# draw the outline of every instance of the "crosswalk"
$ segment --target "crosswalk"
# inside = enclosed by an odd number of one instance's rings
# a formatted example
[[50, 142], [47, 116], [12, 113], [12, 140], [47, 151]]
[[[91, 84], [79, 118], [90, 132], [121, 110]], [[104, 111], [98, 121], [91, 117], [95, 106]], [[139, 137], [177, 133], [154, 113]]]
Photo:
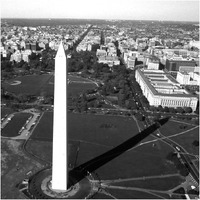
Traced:
[[199, 185], [199, 183], [193, 178], [191, 174], [189, 174], [190, 179], [191, 181], [194, 185], [194, 186], [198, 187]]

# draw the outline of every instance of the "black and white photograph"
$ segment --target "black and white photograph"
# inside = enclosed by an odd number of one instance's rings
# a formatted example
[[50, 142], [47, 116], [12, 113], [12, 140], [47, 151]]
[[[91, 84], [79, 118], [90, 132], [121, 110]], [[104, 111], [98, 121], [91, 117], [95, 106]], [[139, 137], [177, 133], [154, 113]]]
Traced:
[[1, 38], [0, 52], [1, 56], [1, 180], [1, 199], [186, 199], [199, 199], [199, 92], [200, 80], [199, 51], [200, 47], [199, 34], [200, 29], [199, 22], [199, 0], [0, 0]]

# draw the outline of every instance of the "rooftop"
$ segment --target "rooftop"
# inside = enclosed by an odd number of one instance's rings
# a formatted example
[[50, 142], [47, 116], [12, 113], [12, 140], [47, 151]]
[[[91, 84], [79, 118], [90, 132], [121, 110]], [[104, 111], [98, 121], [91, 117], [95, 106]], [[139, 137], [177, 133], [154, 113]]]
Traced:
[[[167, 75], [164, 71], [160, 70], [143, 70], [137, 69], [138, 72], [146, 83], [151, 91], [154, 95], [166, 96], [177, 97], [196, 97], [195, 95], [189, 94], [188, 93], [186, 90], [180, 89], [181, 88], [177, 85], [180, 84], [168, 74]], [[163, 74], [163, 79], [159, 79], [157, 82], [155, 78], [153, 80], [149, 78], [148, 74], [154, 74], [154, 71], [155, 71], [155, 74]], [[171, 91], [168, 93], [163, 93], [166, 92], [169, 90]], [[167, 83], [166, 81], [162, 82], [162, 80], [167, 80]]]
[[179, 71], [178, 73], [182, 74], [183, 75], [190, 75], [185, 71]]

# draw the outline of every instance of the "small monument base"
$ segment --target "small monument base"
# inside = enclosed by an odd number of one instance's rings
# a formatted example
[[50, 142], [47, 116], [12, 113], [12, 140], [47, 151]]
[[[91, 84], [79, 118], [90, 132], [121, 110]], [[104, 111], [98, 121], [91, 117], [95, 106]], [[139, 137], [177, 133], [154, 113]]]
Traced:
[[[94, 180], [94, 178], [92, 174], [89, 175], [83, 179], [79, 182], [70, 187], [69, 189], [65, 190], [56, 190], [52, 189], [52, 183], [51, 185], [52, 177], [52, 170], [50, 169], [44, 169], [33, 176], [29, 181], [28, 189], [30, 194], [33, 198], [42, 199], [40, 198], [57, 199], [78, 199], [89, 198], [93, 196], [98, 190], [98, 188], [96, 188], [96, 184], [97, 180]], [[73, 177], [69, 176], [68, 183], [73, 183], [75, 179], [75, 177]]]
[[77, 192], [78, 192], [80, 188], [80, 184], [78, 183], [71, 187], [67, 190], [58, 190], [52, 189], [52, 182], [51, 184], [52, 176], [50, 175], [48, 176], [42, 181], [41, 188], [45, 195], [46, 194], [48, 196], [55, 198], [67, 198], [75, 196]]

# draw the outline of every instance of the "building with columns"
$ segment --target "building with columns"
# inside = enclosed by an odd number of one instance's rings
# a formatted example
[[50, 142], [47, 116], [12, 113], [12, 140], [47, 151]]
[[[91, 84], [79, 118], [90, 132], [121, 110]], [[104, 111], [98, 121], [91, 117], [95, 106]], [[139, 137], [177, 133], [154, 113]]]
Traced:
[[197, 106], [198, 99], [196, 96], [189, 93], [184, 89], [181, 88], [180, 85], [173, 77], [166, 73], [162, 70], [151, 70], [137, 69], [135, 74], [136, 80], [139, 84], [142, 90], [144, 95], [148, 100], [150, 105], [152, 106], [156, 106], [156, 107], [160, 105], [163, 107], [175, 107], [173, 108], [180, 107], [191, 107], [193, 111], [195, 111]]

